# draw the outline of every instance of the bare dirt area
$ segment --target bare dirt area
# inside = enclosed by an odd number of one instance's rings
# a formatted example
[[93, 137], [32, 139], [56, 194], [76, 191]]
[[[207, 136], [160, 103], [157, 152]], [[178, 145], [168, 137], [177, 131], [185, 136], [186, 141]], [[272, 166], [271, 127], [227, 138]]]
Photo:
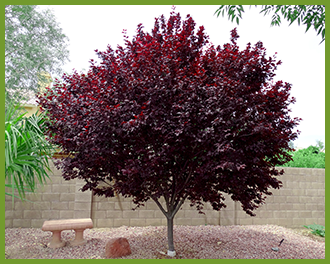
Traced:
[[[174, 226], [174, 243], [177, 255], [173, 258], [180, 259], [325, 259], [325, 239], [311, 234], [308, 229], [291, 229], [273, 225], [252, 225], [250, 226]], [[74, 231], [62, 231], [62, 239], [68, 243], [66, 247], [55, 249], [48, 248], [47, 244], [51, 238], [51, 232], [45, 232], [37, 228], [5, 228], [5, 246], [6, 258], [15, 259], [97, 259], [104, 258], [105, 243], [112, 238], [121, 237], [127, 238], [130, 244], [132, 254], [122, 258], [129, 259], [156, 259], [171, 258], [163, 254], [167, 251], [167, 230], [166, 226], [150, 227], [131, 227], [123, 226], [118, 228], [97, 228], [85, 230], [84, 236], [87, 241], [86, 245], [73, 247], [68, 244], [74, 239]], [[280, 240], [283, 241], [279, 247]], [[274, 250], [277, 246], [278, 252]]]

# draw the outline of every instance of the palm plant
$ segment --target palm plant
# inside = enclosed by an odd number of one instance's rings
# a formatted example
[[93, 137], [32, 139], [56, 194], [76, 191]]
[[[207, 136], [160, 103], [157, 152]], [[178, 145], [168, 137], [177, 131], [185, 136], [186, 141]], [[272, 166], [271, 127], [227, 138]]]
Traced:
[[5, 111], [5, 187], [9, 187], [10, 192], [5, 192], [6, 195], [12, 196], [12, 202], [15, 197], [25, 201], [25, 194], [28, 192], [34, 192], [37, 186], [37, 183], [43, 185], [49, 177], [47, 173], [50, 170], [48, 162], [52, 155], [54, 150], [53, 146], [45, 139], [42, 127], [45, 121], [43, 113], [37, 114], [27, 117], [26, 113], [19, 104], [6, 102]]

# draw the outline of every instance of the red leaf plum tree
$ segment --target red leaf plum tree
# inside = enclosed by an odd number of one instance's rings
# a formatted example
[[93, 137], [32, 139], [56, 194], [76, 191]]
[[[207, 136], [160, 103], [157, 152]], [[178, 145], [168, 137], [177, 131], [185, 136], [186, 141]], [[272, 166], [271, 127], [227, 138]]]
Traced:
[[210, 44], [202, 26], [195, 32], [195, 22], [189, 15], [183, 21], [178, 13], [172, 11], [168, 20], [163, 16], [155, 19], [154, 27], [150, 33], [144, 31], [142, 24], [138, 25], [136, 35], [130, 40], [124, 32], [125, 45], [113, 50], [109, 45], [104, 52], [95, 50], [101, 62], [97, 63], [92, 60], [89, 71], [85, 74], [76, 72], [71, 75], [63, 75], [63, 81], [57, 80], [53, 88], [38, 98], [43, 111], [47, 111], [49, 120], [47, 124], [49, 140], [70, 155], [57, 163], [58, 168], [63, 169], [63, 177], [67, 180], [78, 178], [86, 180], [81, 191], [92, 190], [95, 195], [113, 197], [116, 192], [126, 197], [131, 197], [138, 208], [150, 199], [155, 202], [167, 219], [168, 229], [168, 254], [174, 254], [173, 233], [173, 218], [186, 200], [201, 212], [205, 203], [210, 203], [215, 211], [226, 206], [223, 194], [227, 192], [234, 201], [239, 201], [247, 214], [253, 216], [253, 210], [263, 203], [267, 195], [271, 195], [270, 188], [281, 188], [281, 182], [276, 178], [282, 173], [274, 167], [292, 160], [287, 152], [290, 148], [288, 143], [296, 138], [298, 133], [293, 130], [299, 122], [299, 118], [290, 118], [288, 106], [295, 101], [290, 95], [291, 84], [273, 80], [277, 67], [281, 62], [276, 60], [275, 56], [267, 58], [262, 42], [258, 42], [252, 47], [250, 43], [241, 52], [237, 44], [238, 35], [236, 29], [231, 31], [231, 41], [222, 47]]

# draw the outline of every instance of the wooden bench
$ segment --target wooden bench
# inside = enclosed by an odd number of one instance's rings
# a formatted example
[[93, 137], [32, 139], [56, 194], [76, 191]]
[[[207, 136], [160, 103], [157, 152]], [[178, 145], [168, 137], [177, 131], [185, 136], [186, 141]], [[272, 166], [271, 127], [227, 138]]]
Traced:
[[70, 244], [73, 246], [83, 245], [87, 243], [86, 242], [83, 238], [83, 233], [85, 229], [89, 228], [93, 228], [93, 223], [91, 219], [89, 218], [85, 218], [83, 219], [71, 219], [55, 220], [45, 221], [42, 227], [43, 232], [44, 231], [51, 231], [53, 234], [52, 239], [49, 244], [48, 246], [51, 248], [59, 248], [65, 246], [65, 242], [61, 240], [61, 232], [64, 230], [75, 230], [75, 239]]

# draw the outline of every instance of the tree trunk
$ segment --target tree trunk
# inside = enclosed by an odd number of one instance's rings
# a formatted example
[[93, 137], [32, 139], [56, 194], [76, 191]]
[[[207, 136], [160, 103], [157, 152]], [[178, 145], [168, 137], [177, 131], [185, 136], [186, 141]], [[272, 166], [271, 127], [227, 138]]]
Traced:
[[180, 202], [177, 202], [174, 206], [170, 204], [169, 199], [166, 199], [166, 196], [165, 198], [167, 209], [169, 211], [165, 211], [165, 210], [158, 200], [159, 199], [153, 198], [152, 198], [165, 216], [167, 220], [168, 236], [168, 250], [167, 255], [173, 257], [176, 255], [175, 248], [174, 250], [173, 233], [173, 220], [175, 215], [183, 204], [186, 197], [182, 198]]
[[168, 237], [168, 250], [167, 254], [172, 257], [176, 256], [175, 255], [174, 245], [173, 238], [173, 218], [175, 217], [168, 218], [170, 217], [167, 217], [167, 221]]

